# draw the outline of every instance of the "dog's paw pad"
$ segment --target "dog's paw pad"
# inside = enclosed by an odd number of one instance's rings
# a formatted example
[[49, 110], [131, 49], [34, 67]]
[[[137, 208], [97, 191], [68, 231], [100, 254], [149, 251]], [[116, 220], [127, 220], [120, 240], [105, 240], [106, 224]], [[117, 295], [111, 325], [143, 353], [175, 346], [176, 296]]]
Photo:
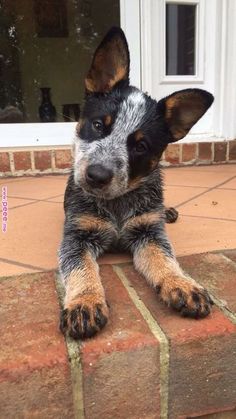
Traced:
[[82, 297], [79, 302], [74, 302], [74, 304], [70, 304], [70, 307], [63, 310], [61, 314], [60, 327], [63, 334], [68, 333], [71, 338], [78, 339], [83, 339], [88, 338], [93, 336], [106, 325], [108, 318], [108, 309], [106, 303], [97, 303], [89, 304], [87, 299], [84, 303]]
[[188, 292], [184, 291], [180, 288], [178, 288], [171, 290], [169, 298], [169, 305], [176, 310], [180, 312], [182, 316], [196, 318], [203, 318], [209, 315], [211, 311], [211, 307], [213, 302], [210, 296], [206, 290], [202, 288], [198, 288], [193, 285]]

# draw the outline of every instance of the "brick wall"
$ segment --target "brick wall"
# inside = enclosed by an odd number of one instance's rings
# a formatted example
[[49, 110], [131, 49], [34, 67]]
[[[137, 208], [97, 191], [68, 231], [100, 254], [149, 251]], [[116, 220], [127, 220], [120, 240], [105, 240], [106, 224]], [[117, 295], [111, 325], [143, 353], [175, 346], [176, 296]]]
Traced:
[[46, 148], [16, 149], [0, 150], [0, 176], [15, 176], [32, 175], [54, 173], [68, 173], [72, 163], [72, 152], [71, 148], [54, 148], [48, 147]]
[[[0, 177], [11, 176], [15, 176], [32, 175], [54, 173], [67, 173], [72, 163], [72, 151], [70, 147], [46, 147], [44, 148], [32, 148], [4, 149], [0, 150]], [[236, 140], [231, 141], [194, 143], [184, 144], [171, 144], [167, 149], [163, 155], [162, 166], [174, 166], [197, 165], [225, 163], [236, 163]]]
[[236, 140], [231, 140], [233, 141], [215, 142], [187, 143], [183, 144], [172, 144], [168, 147], [163, 156], [163, 166], [175, 166], [182, 165], [180, 166], [191, 165], [216, 164], [219, 163], [236, 163]]

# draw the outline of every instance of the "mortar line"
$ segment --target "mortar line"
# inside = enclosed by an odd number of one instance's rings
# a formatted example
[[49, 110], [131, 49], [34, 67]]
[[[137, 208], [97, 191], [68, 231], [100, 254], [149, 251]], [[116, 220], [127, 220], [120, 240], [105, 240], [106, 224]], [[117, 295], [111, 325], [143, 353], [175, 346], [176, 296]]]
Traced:
[[[187, 188], [198, 189], [202, 189], [206, 190], [208, 188], [205, 186], [206, 187], [200, 186], [193, 185], [195, 186], [189, 185], [173, 184], [164, 184], [164, 192], [166, 191], [168, 187], [174, 187]], [[235, 191], [235, 188], [218, 188], [220, 187], [216, 188], [217, 189], [227, 190], [231, 190]]]
[[14, 176], [2, 177], [1, 175], [0, 180], [0, 185], [5, 184], [7, 184], [7, 187], [9, 183], [10, 184], [17, 182], [27, 181], [29, 178], [29, 176], [21, 177], [23, 176]]
[[123, 285], [127, 291], [131, 299], [136, 307], [137, 308], [148, 325], [152, 333], [160, 344], [160, 419], [168, 419], [168, 409], [169, 375], [169, 343], [168, 339], [165, 334], [143, 302], [140, 299], [137, 293], [130, 283], [128, 279], [122, 270], [118, 265], [111, 265], [114, 271], [121, 281]]
[[[68, 355], [68, 359], [70, 366], [72, 386], [73, 396], [74, 414], [75, 419], [85, 419], [83, 397], [83, 384], [82, 375], [83, 377], [82, 368], [80, 354], [80, 346], [78, 342], [71, 338], [67, 336], [65, 339], [65, 343], [67, 348]], [[59, 302], [61, 309], [63, 306], [63, 302], [65, 291], [64, 287], [62, 283], [60, 275], [57, 270], [55, 273], [55, 284]]]
[[[235, 262], [227, 256], [221, 252], [223, 251], [221, 249], [220, 253], [223, 259], [224, 259], [229, 263], [236, 269], [236, 262]], [[225, 251], [229, 250], [231, 249], [225, 249]]]
[[43, 199], [37, 198], [30, 198], [19, 196], [15, 196], [10, 194], [10, 196], [8, 193], [8, 198], [20, 199], [24, 200], [37, 201], [35, 202], [47, 201], [47, 200], [56, 198], [65, 195], [62, 193], [60, 194], [56, 194], [58, 195], [51, 196], [47, 198], [41, 198]]
[[212, 191], [227, 183], [235, 178], [235, 175], [220, 183], [215, 185], [200, 193], [176, 205], [175, 208], [178, 208], [194, 200], [199, 197]]
[[[64, 204], [58, 201], [55, 202], [41, 199], [42, 200], [38, 199], [36, 200], [32, 200], [29, 202], [25, 204], [17, 205], [18, 206], [9, 207], [9, 211], [15, 209], [31, 205], [36, 204], [42, 202], [44, 202], [52, 204], [59, 203]], [[56, 196], [49, 199], [55, 198], [58, 197]], [[0, 214], [2, 211], [3, 210], [0, 210]], [[22, 198], [17, 198], [20, 199]]]
[[179, 213], [180, 216], [187, 217], [197, 218], [204, 219], [216, 220], [223, 221], [236, 222], [236, 219], [231, 219], [216, 217], [212, 217], [208, 216], [210, 217], [199, 215], [194, 215]]
[[186, 185], [176, 184], [168, 183], [164, 183], [164, 193], [165, 191], [168, 187], [176, 187], [187, 188], [198, 189], [202, 189], [206, 190], [207, 188], [207, 186], [191, 185]]
[[236, 314], [227, 307], [223, 301], [219, 298], [215, 296], [211, 293], [210, 294], [212, 299], [214, 303], [223, 313], [232, 323], [236, 325]]
[[4, 263], [17, 266], [26, 268], [33, 269], [37, 271], [48, 271], [48, 269], [45, 269], [45, 268], [33, 265], [9, 259], [0, 257], [0, 261]]
[[[211, 295], [212, 298], [213, 296], [213, 300], [216, 305], [224, 314], [227, 318], [232, 321], [232, 323], [236, 324], [236, 313], [228, 308], [220, 298], [216, 297]], [[234, 268], [236, 271], [236, 263], [228, 257], [222, 253], [220, 251], [219, 253], [223, 259], [224, 259], [228, 262], [227, 263], [231, 264]]]
[[[30, 202], [29, 202], [25, 204], [23, 204], [9, 208], [9, 211], [15, 209], [31, 205], [35, 204], [41, 201], [32, 201]], [[1, 210], [0, 212], [2, 212]]]

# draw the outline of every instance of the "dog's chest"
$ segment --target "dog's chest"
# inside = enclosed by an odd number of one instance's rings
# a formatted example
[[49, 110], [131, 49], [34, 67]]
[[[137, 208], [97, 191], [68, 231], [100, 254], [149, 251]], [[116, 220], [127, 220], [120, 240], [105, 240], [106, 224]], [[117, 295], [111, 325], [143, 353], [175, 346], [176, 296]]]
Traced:
[[105, 200], [97, 202], [99, 214], [104, 215], [110, 219], [116, 227], [119, 235], [127, 221], [132, 218], [143, 214], [147, 212], [161, 212], [163, 208], [163, 204], [162, 197], [157, 193], [152, 193], [148, 189], [147, 191], [143, 190], [143, 193], [136, 193], [126, 194], [123, 196], [114, 200], [106, 201]]
[[104, 215], [110, 219], [117, 230], [117, 235], [119, 235], [119, 232], [122, 230], [123, 226], [127, 220], [131, 217], [135, 216], [136, 209], [136, 205], [131, 206], [129, 200], [127, 199], [121, 198], [123, 199], [119, 199], [110, 201], [102, 202], [98, 202], [98, 209], [99, 213], [103, 216]]

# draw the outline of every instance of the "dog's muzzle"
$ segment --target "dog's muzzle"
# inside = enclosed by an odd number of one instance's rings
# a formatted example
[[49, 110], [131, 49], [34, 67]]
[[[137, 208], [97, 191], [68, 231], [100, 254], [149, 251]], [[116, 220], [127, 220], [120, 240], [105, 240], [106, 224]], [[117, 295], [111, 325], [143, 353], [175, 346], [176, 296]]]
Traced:
[[88, 166], [85, 177], [86, 177], [86, 181], [89, 186], [93, 188], [101, 188], [109, 184], [111, 181], [113, 177], [113, 171], [110, 169], [99, 164], [94, 164]]

